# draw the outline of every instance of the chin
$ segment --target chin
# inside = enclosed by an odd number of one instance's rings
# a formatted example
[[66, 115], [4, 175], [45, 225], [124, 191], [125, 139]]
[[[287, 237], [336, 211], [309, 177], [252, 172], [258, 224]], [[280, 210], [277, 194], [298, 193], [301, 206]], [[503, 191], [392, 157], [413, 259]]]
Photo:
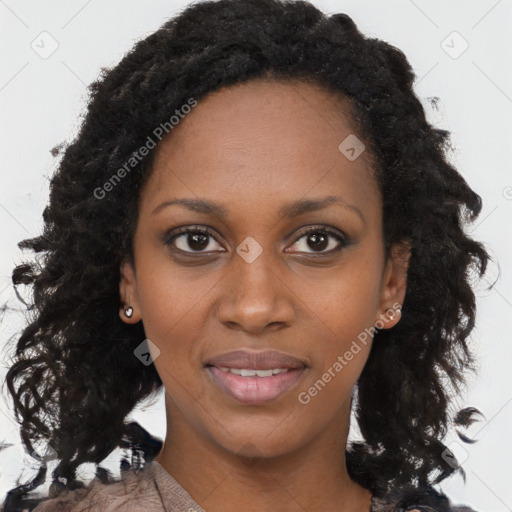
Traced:
[[[282, 431], [277, 431], [274, 425], [274, 430], [266, 428], [252, 428], [245, 430], [235, 432], [232, 425], [228, 432], [224, 431], [221, 439], [217, 438], [217, 442], [221, 448], [228, 452], [241, 458], [254, 459], [267, 459], [284, 455], [294, 451], [301, 444], [300, 440], [291, 437], [289, 432], [285, 436]], [[306, 443], [305, 439], [302, 444]]]

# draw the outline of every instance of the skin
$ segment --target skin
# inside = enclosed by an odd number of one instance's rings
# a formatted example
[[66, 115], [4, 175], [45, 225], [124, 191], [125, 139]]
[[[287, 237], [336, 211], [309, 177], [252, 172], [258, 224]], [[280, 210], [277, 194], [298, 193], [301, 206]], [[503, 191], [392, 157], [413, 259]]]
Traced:
[[[368, 512], [372, 494], [348, 478], [345, 459], [352, 391], [371, 349], [371, 339], [306, 406], [298, 401], [298, 394], [308, 390], [350, 347], [359, 334], [380, 320], [382, 328], [390, 328], [398, 322], [401, 314], [389, 315], [389, 309], [404, 300], [408, 254], [394, 250], [386, 259], [382, 235], [382, 199], [371, 169], [371, 155], [366, 151], [350, 162], [337, 147], [354, 130], [343, 101], [320, 87], [302, 82], [273, 82], [260, 79], [216, 91], [203, 98], [158, 147], [154, 169], [140, 196], [139, 217], [134, 240], [134, 265], [126, 260], [121, 267], [120, 296], [135, 311], [129, 320], [120, 310], [120, 317], [127, 323], [143, 322], [147, 336], [161, 352], [153, 361], [165, 387], [167, 432], [163, 448], [156, 460], [183, 486], [196, 502], [209, 512], [279, 510], [283, 512], [325, 511]], [[249, 406], [231, 398], [214, 386], [203, 364], [214, 355], [241, 348], [282, 350], [308, 363], [308, 367], [294, 389], [270, 403]], [[330, 203], [322, 209], [287, 218], [277, 213], [284, 204], [300, 199], [321, 198], [332, 195], [342, 198], [343, 203]], [[228, 212], [225, 218], [190, 210], [178, 205], [156, 208], [174, 198], [201, 198], [221, 203]], [[202, 247], [194, 244], [186, 234], [165, 245], [165, 235], [179, 226], [209, 226], [216, 238], [207, 237]], [[351, 239], [345, 246], [329, 234], [325, 245], [318, 248], [305, 233], [307, 226], [334, 227]], [[235, 251], [250, 236], [261, 246], [262, 253], [250, 264]]]

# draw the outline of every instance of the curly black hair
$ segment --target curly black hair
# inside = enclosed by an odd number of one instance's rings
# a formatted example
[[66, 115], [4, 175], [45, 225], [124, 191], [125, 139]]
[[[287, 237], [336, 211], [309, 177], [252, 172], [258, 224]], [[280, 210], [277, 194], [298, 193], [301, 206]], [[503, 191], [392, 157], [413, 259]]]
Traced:
[[[162, 443], [125, 419], [138, 403], [163, 386], [154, 365], [142, 366], [133, 351], [146, 338], [142, 322], [131, 326], [121, 321], [118, 312], [122, 304], [119, 294], [120, 264], [133, 256], [133, 238], [140, 192], [151, 172], [155, 150], [142, 157], [105, 198], [98, 191], [145, 145], [150, 135], [193, 97], [197, 102], [211, 91], [259, 78], [293, 84], [301, 81], [321, 86], [332, 98], [347, 98], [354, 130], [376, 162], [376, 175], [383, 198], [383, 234], [387, 254], [395, 244], [407, 242], [411, 249], [406, 294], [400, 321], [393, 329], [376, 331], [370, 356], [357, 384], [353, 406], [363, 439], [347, 446], [347, 467], [351, 477], [378, 497], [398, 486], [429, 486], [440, 482], [458, 469], [442, 442], [451, 423], [468, 423], [468, 413], [450, 418], [450, 405], [476, 363], [467, 342], [476, 320], [473, 278], [483, 276], [490, 258], [483, 245], [465, 234], [465, 226], [481, 212], [481, 199], [446, 158], [451, 133], [428, 124], [421, 102], [412, 90], [415, 75], [403, 52], [378, 38], [365, 37], [347, 14], [326, 15], [305, 0], [220, 0], [195, 2], [138, 43], [112, 69], [102, 68], [99, 78], [89, 86], [90, 99], [79, 133], [72, 142], [53, 149], [62, 158], [51, 180], [50, 201], [43, 213], [43, 235], [21, 241], [19, 247], [33, 250], [39, 256], [14, 268], [13, 285], [30, 285], [32, 318], [20, 335], [6, 379], [25, 447], [33, 454], [35, 442], [46, 442], [59, 454], [50, 491], [63, 487], [73, 489], [84, 485], [76, 477], [76, 470], [82, 463], [95, 463], [100, 479], [109, 480], [100, 463], [118, 447], [128, 447], [147, 462], [156, 456]], [[30, 491], [44, 481], [46, 461], [33, 481], [9, 491], [4, 504], [5, 512], [19, 509]]]

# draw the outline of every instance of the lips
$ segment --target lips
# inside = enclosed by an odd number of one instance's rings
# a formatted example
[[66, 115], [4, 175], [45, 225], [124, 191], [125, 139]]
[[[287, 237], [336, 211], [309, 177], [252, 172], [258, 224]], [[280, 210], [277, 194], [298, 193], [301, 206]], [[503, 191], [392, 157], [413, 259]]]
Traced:
[[307, 367], [286, 370], [286, 372], [267, 377], [243, 377], [220, 369], [214, 366], [209, 366], [206, 369], [210, 375], [213, 383], [221, 391], [232, 399], [234, 399], [238, 402], [250, 405], [261, 405], [278, 399], [280, 396], [290, 392], [297, 387], [298, 383]]
[[206, 362], [205, 366], [214, 366], [218, 368], [250, 369], [257, 370], [286, 369], [296, 369], [305, 368], [307, 365], [300, 359], [291, 355], [280, 351], [270, 350], [260, 352], [256, 352], [244, 350], [239, 350], [217, 355]]
[[258, 352], [239, 350], [217, 355], [212, 358], [204, 365], [217, 388], [236, 401], [253, 405], [263, 404], [275, 400], [295, 388], [308, 366], [305, 361], [286, 353], [273, 350]]

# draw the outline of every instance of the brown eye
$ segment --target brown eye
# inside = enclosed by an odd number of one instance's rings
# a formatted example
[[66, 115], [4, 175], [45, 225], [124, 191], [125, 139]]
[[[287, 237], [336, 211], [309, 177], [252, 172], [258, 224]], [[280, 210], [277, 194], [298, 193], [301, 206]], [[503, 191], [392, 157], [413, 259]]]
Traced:
[[[347, 237], [343, 233], [331, 228], [319, 226], [308, 229], [291, 248], [295, 251], [310, 253], [330, 253], [339, 251], [342, 248], [348, 245], [349, 241]], [[306, 241], [302, 244], [303, 249], [298, 249], [297, 246], [300, 246], [299, 241], [303, 239]], [[306, 250], [311, 248], [311, 251]]]
[[208, 228], [195, 228], [185, 227], [165, 238], [165, 244], [168, 246], [175, 246], [178, 250], [186, 253], [217, 252], [222, 252], [211, 248], [207, 250], [211, 245], [211, 238], [217, 243], [213, 234]]
[[330, 235], [323, 233], [311, 233], [307, 235], [307, 242], [309, 246], [316, 251], [317, 250], [321, 251], [326, 249], [329, 244], [329, 239]]

